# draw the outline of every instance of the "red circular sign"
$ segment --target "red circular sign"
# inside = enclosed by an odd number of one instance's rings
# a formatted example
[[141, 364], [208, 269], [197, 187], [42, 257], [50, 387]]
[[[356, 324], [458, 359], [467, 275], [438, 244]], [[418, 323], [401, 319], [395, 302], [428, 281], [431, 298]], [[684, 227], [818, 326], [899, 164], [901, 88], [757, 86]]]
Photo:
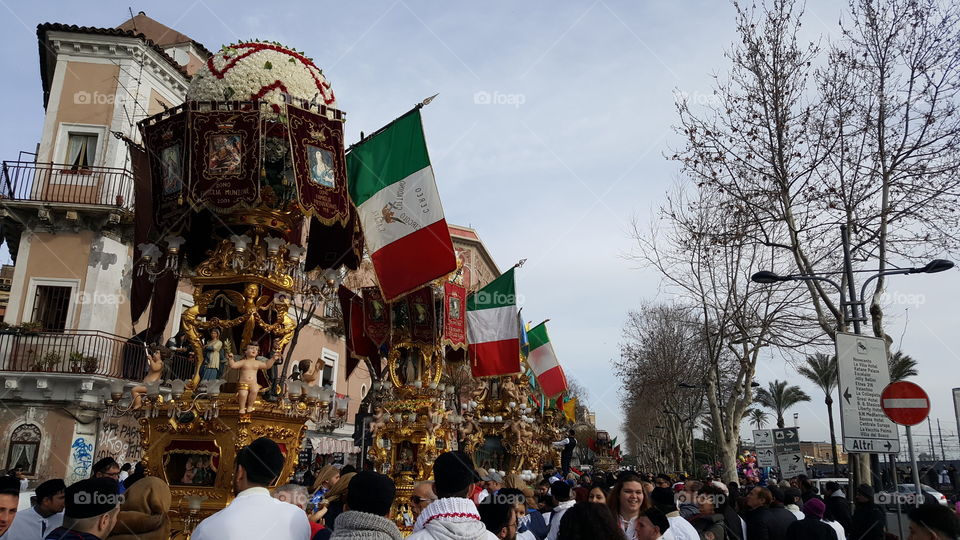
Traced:
[[881, 394], [881, 407], [890, 420], [899, 425], [912, 426], [920, 423], [926, 419], [929, 413], [930, 405], [928, 397], [924, 390], [914, 383], [902, 381], [889, 384]]

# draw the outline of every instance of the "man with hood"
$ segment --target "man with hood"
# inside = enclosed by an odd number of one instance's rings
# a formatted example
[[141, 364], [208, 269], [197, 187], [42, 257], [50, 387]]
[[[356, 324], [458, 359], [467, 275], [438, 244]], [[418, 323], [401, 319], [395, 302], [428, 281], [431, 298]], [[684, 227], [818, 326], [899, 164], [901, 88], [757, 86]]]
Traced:
[[481, 519], [476, 505], [467, 497], [470, 487], [479, 480], [475, 471], [472, 459], [460, 450], [442, 453], [435, 461], [433, 466], [434, 480], [434, 490], [438, 498], [422, 511], [414, 524], [413, 531], [407, 540], [495, 540], [496, 536], [487, 530]]
[[859, 540], [884, 540], [885, 536], [886, 522], [885, 514], [874, 502], [875, 493], [873, 488], [866, 484], [862, 484], [858, 487], [855, 499], [856, 507], [853, 514], [850, 532], [850, 537]]
[[825, 504], [819, 499], [814, 497], [808, 500], [804, 505], [802, 511], [804, 518], [795, 521], [788, 526], [786, 533], [785, 540], [837, 540], [837, 535], [833, 528], [822, 521], [825, 508]]
[[845, 530], [850, 530], [852, 520], [849, 503], [842, 488], [839, 483], [830, 481], [825, 484], [825, 492], [826, 496], [824, 500], [826, 511], [825, 509], [824, 519], [838, 523]]

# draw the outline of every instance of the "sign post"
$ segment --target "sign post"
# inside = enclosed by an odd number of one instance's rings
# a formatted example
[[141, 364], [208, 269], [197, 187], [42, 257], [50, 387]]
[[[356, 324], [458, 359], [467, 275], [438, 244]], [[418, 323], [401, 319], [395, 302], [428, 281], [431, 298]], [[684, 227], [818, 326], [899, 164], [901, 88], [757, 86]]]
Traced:
[[849, 453], [899, 453], [900, 447], [896, 426], [883, 414], [880, 404], [880, 394], [890, 382], [886, 342], [881, 338], [843, 333], [837, 333], [836, 344], [839, 372], [839, 386], [843, 447]]
[[769, 429], [760, 429], [758, 430], [753, 430], [753, 439], [756, 447], [757, 459], [757, 465], [760, 467], [772, 467], [776, 466], [776, 460], [774, 450], [773, 430]]
[[780, 469], [782, 479], [792, 478], [806, 473], [806, 468], [800, 446], [800, 442], [798, 428], [792, 427], [793, 428], [772, 429], [774, 438], [774, 448], [777, 458], [778, 465]]
[[881, 402], [882, 410], [891, 421], [906, 427], [908, 447], [916, 492], [915, 497], [915, 506], [920, 506], [924, 493], [921, 488], [916, 458], [914, 451], [911, 427], [922, 422], [927, 418], [930, 408], [929, 398], [923, 389], [914, 383], [903, 381], [888, 384], [881, 394]]

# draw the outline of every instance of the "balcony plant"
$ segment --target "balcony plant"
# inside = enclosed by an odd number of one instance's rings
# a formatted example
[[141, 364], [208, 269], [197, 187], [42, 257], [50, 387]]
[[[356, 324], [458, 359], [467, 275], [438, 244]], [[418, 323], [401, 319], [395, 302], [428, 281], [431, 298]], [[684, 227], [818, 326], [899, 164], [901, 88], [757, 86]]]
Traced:
[[99, 363], [98, 359], [94, 356], [86, 356], [83, 360], [83, 368], [84, 372], [88, 373], [92, 373], [96, 371], [99, 367]]
[[34, 369], [37, 371], [54, 371], [58, 366], [62, 358], [60, 354], [52, 351], [46, 353], [43, 357], [34, 364]]
[[29, 335], [38, 333], [42, 331], [43, 327], [42, 323], [38, 322], [25, 322], [20, 324], [20, 329], [21, 333]]
[[70, 368], [71, 372], [75, 373], [79, 373], [81, 371], [85, 358], [83, 354], [78, 351], [75, 351], [70, 354], [69, 359]]

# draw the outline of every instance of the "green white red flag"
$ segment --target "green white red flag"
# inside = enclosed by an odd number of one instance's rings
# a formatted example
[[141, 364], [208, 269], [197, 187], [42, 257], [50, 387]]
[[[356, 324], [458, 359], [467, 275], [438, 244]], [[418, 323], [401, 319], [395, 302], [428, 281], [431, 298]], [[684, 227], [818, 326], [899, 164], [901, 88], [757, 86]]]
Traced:
[[520, 349], [514, 276], [514, 267], [469, 297], [467, 301], [467, 316], [468, 352], [471, 359], [472, 374], [476, 377], [496, 376], [516, 373], [520, 372]]
[[428, 154], [418, 107], [353, 147], [347, 155], [348, 186], [351, 199], [358, 209], [367, 247], [385, 300], [389, 302], [455, 270], [456, 259]]
[[554, 397], [567, 390], [567, 382], [563, 370], [558, 361], [547, 333], [545, 322], [531, 329], [527, 333], [530, 351], [527, 360], [528, 365], [535, 375], [544, 394], [549, 397]]

